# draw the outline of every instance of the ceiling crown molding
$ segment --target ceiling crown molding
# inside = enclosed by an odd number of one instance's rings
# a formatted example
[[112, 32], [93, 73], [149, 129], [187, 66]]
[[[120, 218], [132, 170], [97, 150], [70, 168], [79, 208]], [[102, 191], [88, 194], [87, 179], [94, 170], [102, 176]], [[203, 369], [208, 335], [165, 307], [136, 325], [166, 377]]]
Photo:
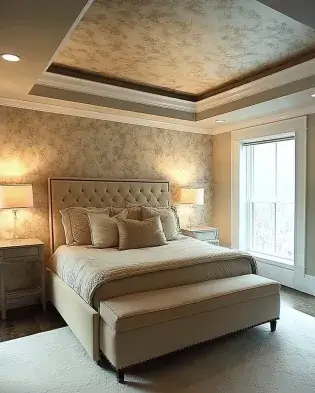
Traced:
[[124, 87], [111, 85], [77, 78], [70, 76], [45, 72], [39, 79], [37, 83], [38, 85], [50, 87], [114, 99], [180, 111], [192, 113], [198, 113], [252, 96], [289, 83], [315, 75], [315, 58], [308, 61], [248, 83], [199, 101], [193, 102], [176, 98], [164, 96], [157, 94], [145, 92]]
[[198, 113], [240, 100], [265, 91], [293, 82], [315, 75], [315, 59], [310, 60], [292, 67], [275, 73], [259, 79], [229, 90], [199, 101], [196, 104], [196, 112]]
[[196, 103], [189, 101], [171, 97], [164, 96], [118, 86], [111, 85], [92, 81], [85, 80], [64, 75], [45, 72], [37, 81], [37, 85], [45, 86], [67, 90], [104, 97], [136, 103], [187, 112], [194, 113], [196, 112]]
[[241, 131], [249, 128], [267, 124], [270, 124], [287, 120], [297, 118], [315, 113], [315, 103], [307, 106], [296, 107], [295, 109], [291, 109], [287, 111], [283, 111], [278, 113], [258, 117], [233, 124], [224, 126], [221, 128], [217, 127], [212, 129], [211, 134], [216, 135], [228, 132], [237, 131]]
[[175, 131], [179, 131], [192, 133], [212, 135], [212, 130], [208, 128], [204, 128], [193, 122], [179, 120], [145, 114], [136, 114], [123, 110], [119, 110], [94, 106], [86, 104], [69, 102], [43, 97], [28, 95], [19, 98], [13, 97], [0, 97], [0, 106], [5, 106], [40, 111], [51, 113], [67, 115], [94, 119], [125, 123], [145, 126], [165, 129]]

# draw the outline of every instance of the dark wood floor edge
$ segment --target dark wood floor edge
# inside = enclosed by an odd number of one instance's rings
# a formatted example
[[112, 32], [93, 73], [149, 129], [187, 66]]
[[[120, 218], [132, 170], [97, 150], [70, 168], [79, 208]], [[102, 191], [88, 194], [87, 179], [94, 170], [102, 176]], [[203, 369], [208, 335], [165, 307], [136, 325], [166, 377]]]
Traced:
[[53, 62], [47, 70], [47, 72], [55, 74], [69, 76], [80, 79], [121, 87], [127, 88], [132, 90], [144, 92], [191, 102], [198, 102], [207, 98], [223, 93], [251, 82], [253, 82], [265, 77], [311, 60], [315, 58], [315, 47], [311, 49], [292, 56], [284, 61], [283, 60], [264, 67], [259, 70], [228, 82], [198, 95], [191, 94], [151, 85], [137, 82], [121, 78], [115, 78], [104, 75], [100, 73], [82, 69], [77, 67], [69, 66]]

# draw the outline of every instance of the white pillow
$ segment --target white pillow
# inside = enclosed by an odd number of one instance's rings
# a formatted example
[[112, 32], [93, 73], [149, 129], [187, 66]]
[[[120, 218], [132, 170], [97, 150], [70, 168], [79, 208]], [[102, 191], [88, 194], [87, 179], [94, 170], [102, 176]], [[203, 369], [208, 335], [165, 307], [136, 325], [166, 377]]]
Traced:
[[119, 250], [124, 250], [141, 248], [154, 247], [163, 245], [167, 244], [167, 242], [162, 226], [159, 216], [141, 221], [137, 220], [127, 219], [118, 218], [117, 220], [119, 235]]
[[128, 213], [127, 218], [141, 221], [142, 220], [141, 207], [136, 205], [130, 205], [127, 201], [127, 206], [124, 208], [111, 207], [111, 216], [114, 216], [118, 214], [125, 209], [129, 210], [128, 211]]
[[153, 218], [151, 217], [159, 216], [161, 220], [162, 226], [165, 236], [167, 240], [174, 240], [178, 239], [180, 232], [179, 232], [176, 218], [174, 212], [171, 207], [160, 208], [142, 207], [142, 213], [143, 219]]
[[88, 213], [89, 225], [90, 223], [91, 237], [92, 245], [96, 248], [103, 248], [118, 247], [119, 243], [119, 236], [117, 223], [116, 218], [127, 218], [128, 211], [126, 208], [114, 217], [111, 217], [107, 214]]
[[74, 207], [70, 207], [60, 211], [62, 218], [62, 222], [64, 229], [66, 241], [67, 245], [91, 245], [91, 233], [87, 214], [90, 212], [97, 213], [110, 214], [110, 207], [104, 208], [92, 208]]

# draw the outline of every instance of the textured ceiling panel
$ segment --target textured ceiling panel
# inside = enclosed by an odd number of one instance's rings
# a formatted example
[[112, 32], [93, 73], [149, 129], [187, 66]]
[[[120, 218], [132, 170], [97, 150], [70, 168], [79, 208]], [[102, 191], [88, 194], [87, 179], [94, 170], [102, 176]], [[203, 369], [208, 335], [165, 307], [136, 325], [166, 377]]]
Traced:
[[90, 8], [63, 48], [54, 58], [54, 62], [88, 71], [98, 72], [108, 77], [119, 78], [142, 84], [147, 84], [190, 94], [198, 95], [232, 81], [263, 69], [307, 50], [313, 50], [315, 43], [315, 31], [286, 16], [254, 0], [96, 0]]

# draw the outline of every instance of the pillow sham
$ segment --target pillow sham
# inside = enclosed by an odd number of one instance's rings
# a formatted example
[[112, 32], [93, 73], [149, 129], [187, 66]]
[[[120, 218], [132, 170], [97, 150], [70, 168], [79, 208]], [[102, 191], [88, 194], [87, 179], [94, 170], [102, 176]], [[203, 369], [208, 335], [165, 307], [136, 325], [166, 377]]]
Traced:
[[180, 222], [176, 206], [172, 205], [169, 206], [169, 207], [172, 211], [174, 215], [175, 219], [178, 232], [179, 235], [183, 234], [182, 233], [181, 229]]
[[119, 237], [119, 250], [135, 249], [139, 248], [152, 247], [159, 246], [167, 244], [167, 240], [163, 231], [162, 225], [159, 215], [154, 217], [141, 221], [129, 219], [118, 218], [116, 219], [118, 227]]
[[167, 240], [176, 240], [179, 236], [179, 232], [175, 215], [171, 207], [161, 208], [142, 207], [142, 213], [143, 219], [147, 219], [152, 217], [159, 216], [161, 220], [162, 226], [165, 236]]
[[129, 210], [128, 211], [128, 213], [127, 218], [129, 219], [140, 220], [138, 221], [142, 220], [142, 218], [141, 207], [132, 205], [133, 206], [129, 206], [127, 201], [127, 206], [124, 208], [111, 207], [111, 216], [114, 216], [118, 214], [124, 210], [125, 209]]
[[64, 229], [66, 241], [66, 245], [91, 245], [91, 233], [87, 214], [88, 212], [110, 214], [110, 207], [104, 208], [93, 208], [73, 207], [63, 209], [60, 211], [62, 218], [62, 222]]
[[93, 247], [98, 248], [105, 248], [118, 247], [119, 243], [119, 236], [116, 218], [127, 218], [128, 211], [129, 210], [125, 209], [118, 214], [118, 215], [111, 217], [107, 214], [92, 213], [88, 213], [88, 217], [90, 226], [91, 234], [91, 239]]

